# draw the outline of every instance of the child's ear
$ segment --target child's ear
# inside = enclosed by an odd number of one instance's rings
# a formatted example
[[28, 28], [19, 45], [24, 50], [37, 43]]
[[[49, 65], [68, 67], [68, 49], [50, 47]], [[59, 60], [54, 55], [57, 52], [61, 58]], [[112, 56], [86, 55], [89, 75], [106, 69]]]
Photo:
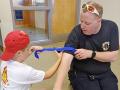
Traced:
[[14, 59], [17, 60], [18, 58], [19, 57], [22, 55], [22, 51], [20, 50], [18, 51], [17, 51], [13, 58], [14, 61]]
[[16, 52], [16, 55], [20, 55], [22, 52], [23, 51], [19, 50]]

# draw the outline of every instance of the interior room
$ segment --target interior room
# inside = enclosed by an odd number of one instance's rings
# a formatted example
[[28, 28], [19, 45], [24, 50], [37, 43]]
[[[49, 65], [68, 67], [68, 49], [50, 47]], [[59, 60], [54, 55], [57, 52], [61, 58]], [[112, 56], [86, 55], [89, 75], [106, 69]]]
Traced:
[[[37, 45], [41, 46], [45, 48], [51, 48], [64, 47], [64, 45], [68, 37], [75, 25], [81, 24], [81, 15], [80, 17], [82, 6], [83, 4], [91, 0], [0, 0], [0, 56], [1, 56], [5, 49], [4, 39], [9, 32], [17, 30], [21, 30], [25, 32], [29, 35], [30, 39], [30, 45]], [[45, 51], [47, 52], [43, 52], [39, 53], [40, 58], [38, 59], [35, 58], [34, 54], [33, 52], [30, 56], [24, 63], [29, 65], [36, 69], [45, 71], [49, 69], [56, 61], [57, 60], [57, 56], [54, 51], [48, 52], [50, 51]], [[120, 13], [119, 11], [120, 7], [119, 2], [120, 4], [120, 0], [92, 0], [99, 3], [103, 6], [104, 10], [102, 18], [114, 21], [117, 25], [118, 26], [118, 30], [120, 30]], [[47, 80], [37, 83], [31, 85], [30, 90], [53, 90], [53, 87], [57, 77], [57, 71], [54, 76], [51, 78]], [[114, 62], [112, 62], [111, 67], [111, 68], [117, 77], [118, 79], [118, 86], [120, 90], [120, 51], [119, 49], [118, 59]], [[68, 76], [66, 76], [65, 79], [62, 90], [72, 90]], [[119, 47], [120, 45], [120, 37], [119, 38]], [[1, 74], [0, 76], [0, 82], [1, 80]], [[0, 63], [1, 65], [1, 60]], [[1, 84], [0, 87], [1, 89]], [[119, 34], [120, 35], [120, 31]]]

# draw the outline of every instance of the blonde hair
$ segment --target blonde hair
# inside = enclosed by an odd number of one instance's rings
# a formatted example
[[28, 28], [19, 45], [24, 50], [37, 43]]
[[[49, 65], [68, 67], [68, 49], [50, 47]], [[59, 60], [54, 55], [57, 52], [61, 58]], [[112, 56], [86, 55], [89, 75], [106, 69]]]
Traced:
[[[90, 2], [86, 2], [85, 4], [93, 6], [97, 11], [99, 14], [99, 15], [97, 16], [102, 17], [103, 13], [103, 7], [99, 4], [93, 1], [88, 1]], [[87, 12], [86, 9], [83, 9], [83, 12]], [[95, 15], [97, 15], [96, 13]], [[83, 3], [83, 5], [84, 5], [84, 4]]]
[[99, 17], [102, 17], [103, 13], [103, 7], [99, 4], [93, 1], [90, 1], [85, 4], [91, 5], [95, 7], [99, 14]]

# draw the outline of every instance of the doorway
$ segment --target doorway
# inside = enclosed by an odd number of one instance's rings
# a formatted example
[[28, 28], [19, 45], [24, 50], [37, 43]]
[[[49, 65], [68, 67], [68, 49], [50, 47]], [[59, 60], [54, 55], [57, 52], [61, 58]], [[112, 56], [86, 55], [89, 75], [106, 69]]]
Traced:
[[49, 5], [50, 7], [48, 0], [10, 0], [12, 1], [11, 4], [13, 13], [14, 29], [17, 30], [22, 30], [26, 32], [30, 37], [31, 42], [32, 41], [36, 41], [47, 40], [49, 39], [49, 34], [50, 30], [49, 23], [47, 22], [52, 22], [47, 18], [50, 18], [49, 12], [50, 14], [50, 9]]

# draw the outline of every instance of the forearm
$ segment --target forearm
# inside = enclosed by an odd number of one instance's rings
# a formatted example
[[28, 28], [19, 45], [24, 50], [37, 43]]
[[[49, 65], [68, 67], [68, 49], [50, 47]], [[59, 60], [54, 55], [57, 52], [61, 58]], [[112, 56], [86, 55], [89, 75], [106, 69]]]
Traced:
[[103, 52], [97, 52], [96, 50], [96, 56], [93, 58], [95, 59], [102, 62], [112, 62], [116, 60], [117, 60], [118, 56], [118, 51], [113, 51], [109, 52], [111, 51]]
[[65, 54], [67, 53], [63, 54], [62, 62], [61, 63], [58, 71], [57, 78], [55, 83], [54, 88], [53, 90], [62, 90], [62, 88], [65, 77], [67, 74], [70, 67], [71, 62], [73, 58], [73, 56], [69, 54]]
[[62, 58], [58, 59], [56, 63], [48, 70], [45, 72], [45, 76], [44, 79], [48, 79], [54, 75], [58, 68], [60, 64], [61, 60], [61, 59]]

